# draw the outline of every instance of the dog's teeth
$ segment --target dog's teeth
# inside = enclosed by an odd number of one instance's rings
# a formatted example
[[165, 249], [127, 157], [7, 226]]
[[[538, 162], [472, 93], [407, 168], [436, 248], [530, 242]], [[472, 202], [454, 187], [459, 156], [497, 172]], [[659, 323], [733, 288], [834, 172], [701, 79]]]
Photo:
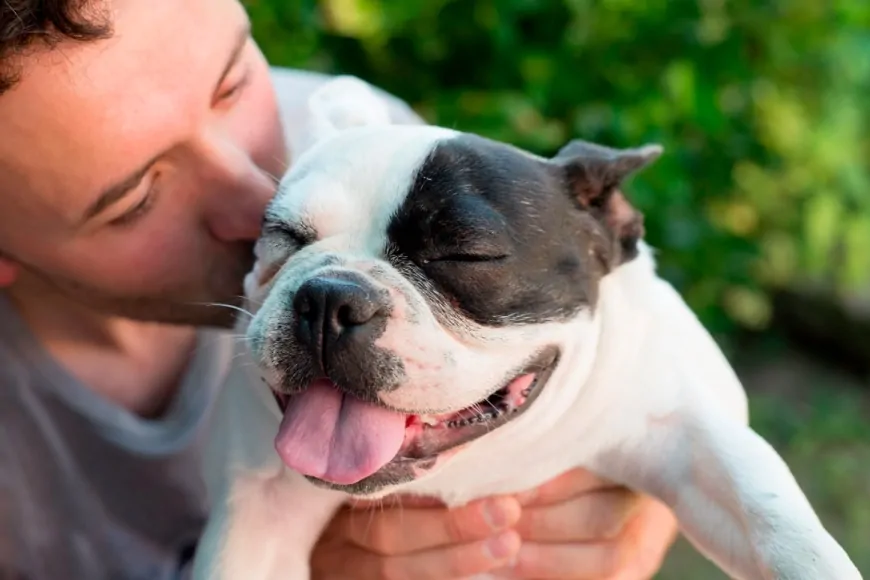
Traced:
[[528, 397], [530, 394], [532, 389], [533, 388], [529, 387], [520, 392], [523, 397]]
[[470, 417], [448, 421], [445, 425], [449, 428], [457, 428], [464, 427], [493, 420], [500, 416], [503, 413], [508, 412], [508, 408], [501, 408], [495, 410], [483, 413]]
[[433, 427], [438, 425], [440, 423], [435, 418], [427, 415], [422, 415], [418, 417], [422, 423], [426, 426]]

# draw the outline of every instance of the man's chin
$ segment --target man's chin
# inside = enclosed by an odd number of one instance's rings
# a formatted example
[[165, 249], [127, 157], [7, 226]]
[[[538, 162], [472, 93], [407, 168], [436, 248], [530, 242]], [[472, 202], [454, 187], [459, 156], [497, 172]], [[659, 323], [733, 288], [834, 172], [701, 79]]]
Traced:
[[239, 243], [225, 249], [220, 256], [212, 256], [206, 260], [208, 265], [198, 268], [183, 279], [178, 279], [176, 285], [163, 278], [165, 286], [159, 290], [145, 290], [140, 294], [121, 295], [94, 284], [50, 274], [34, 267], [22, 265], [22, 271], [16, 284], [21, 287], [22, 298], [35, 289], [42, 302], [57, 302], [60, 308], [82, 306], [99, 316], [118, 317], [145, 322], [181, 326], [232, 328], [240, 315], [244, 316], [243, 304], [244, 300], [243, 279], [254, 266], [253, 243]]

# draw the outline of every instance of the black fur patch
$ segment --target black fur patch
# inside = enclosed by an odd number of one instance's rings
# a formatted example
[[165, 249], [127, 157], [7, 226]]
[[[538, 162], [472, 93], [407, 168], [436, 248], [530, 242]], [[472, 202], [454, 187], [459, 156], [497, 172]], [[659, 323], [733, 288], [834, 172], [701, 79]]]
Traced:
[[514, 147], [469, 134], [438, 143], [421, 167], [405, 200], [388, 228], [389, 243], [424, 272], [449, 303], [478, 324], [501, 326], [569, 319], [580, 309], [595, 305], [599, 279], [608, 271], [610, 246], [605, 225], [579, 204], [567, 182], [568, 176], [564, 166], [524, 154]]

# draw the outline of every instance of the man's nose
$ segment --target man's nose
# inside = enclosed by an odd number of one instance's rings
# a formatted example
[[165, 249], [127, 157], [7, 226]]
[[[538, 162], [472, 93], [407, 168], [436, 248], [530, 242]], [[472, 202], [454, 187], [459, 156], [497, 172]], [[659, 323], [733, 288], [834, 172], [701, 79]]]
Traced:
[[207, 218], [208, 226], [214, 237], [222, 241], [251, 241], [259, 238], [264, 210], [276, 191], [278, 176], [272, 176], [256, 165], [250, 154], [227, 137], [219, 134], [212, 134], [204, 137], [201, 143], [201, 151], [206, 155], [209, 176], [204, 180], [210, 190], [204, 192], [207, 208]]

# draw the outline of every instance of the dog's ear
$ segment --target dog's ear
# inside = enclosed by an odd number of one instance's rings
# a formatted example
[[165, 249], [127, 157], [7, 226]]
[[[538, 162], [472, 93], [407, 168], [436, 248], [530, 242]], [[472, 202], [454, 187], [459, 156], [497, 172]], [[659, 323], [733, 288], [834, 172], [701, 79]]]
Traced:
[[660, 145], [652, 144], [630, 149], [617, 149], [581, 140], [574, 140], [565, 146], [554, 156], [553, 161], [564, 169], [568, 186], [578, 203], [602, 222], [618, 244], [619, 255], [613, 257], [616, 264], [632, 259], [637, 254], [637, 243], [644, 236], [643, 217], [628, 201], [619, 188], [625, 179], [654, 162], [664, 151]]
[[305, 149], [318, 142], [339, 132], [353, 127], [392, 124], [386, 99], [376, 94], [369, 84], [353, 76], [341, 75], [327, 82], [312, 93], [308, 100], [309, 120], [307, 131]]

